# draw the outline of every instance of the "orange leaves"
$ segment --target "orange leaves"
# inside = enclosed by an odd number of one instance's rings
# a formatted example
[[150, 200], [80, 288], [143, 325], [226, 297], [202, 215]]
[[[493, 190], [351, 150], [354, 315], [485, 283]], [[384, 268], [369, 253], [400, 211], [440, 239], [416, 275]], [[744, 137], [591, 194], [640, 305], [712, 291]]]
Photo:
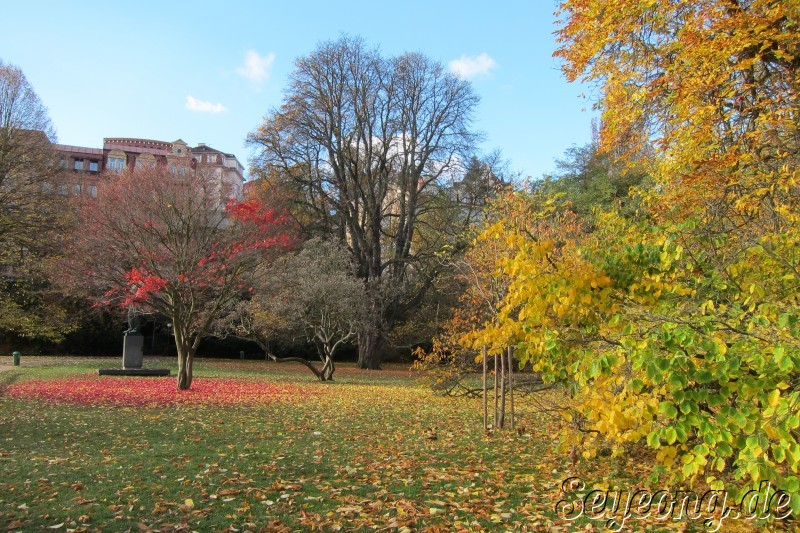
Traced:
[[681, 216], [703, 213], [710, 200], [735, 191], [736, 197], [753, 197], [739, 205], [747, 214], [758, 208], [760, 196], [752, 191], [786, 179], [778, 152], [797, 160], [796, 119], [800, 106], [796, 97], [800, 86], [796, 73], [800, 47], [797, 28], [800, 23], [800, 2], [765, 0], [744, 3], [719, 0], [682, 2], [625, 0], [566, 0], [561, 4], [558, 57], [564, 60], [563, 70], [571, 80], [582, 76], [601, 85], [603, 120], [600, 143], [605, 150], [629, 158], [654, 151], [654, 176], [662, 182], [665, 195], [663, 203]]

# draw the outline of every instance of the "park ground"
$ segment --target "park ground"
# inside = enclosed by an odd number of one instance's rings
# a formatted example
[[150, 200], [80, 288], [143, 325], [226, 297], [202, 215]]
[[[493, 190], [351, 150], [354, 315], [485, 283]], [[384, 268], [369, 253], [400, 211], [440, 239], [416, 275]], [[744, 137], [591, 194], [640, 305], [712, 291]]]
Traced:
[[[484, 432], [480, 399], [441, 397], [421, 383], [419, 374], [402, 365], [371, 373], [340, 364], [333, 383], [318, 383], [305, 367], [261, 361], [198, 360], [193, 385], [188, 393], [175, 390], [175, 360], [149, 357], [145, 366], [172, 368], [171, 378], [113, 378], [97, 376], [97, 368], [119, 366], [119, 358], [24, 357], [20, 367], [11, 367], [11, 357], [0, 357], [0, 531], [333, 531], [482, 531], [599, 531], [607, 529], [607, 514], [568, 520], [557, 509], [559, 500], [579, 501], [561, 492], [563, 480], [578, 476], [590, 488], [643, 488], [649, 458], [643, 449], [619, 458], [607, 457], [573, 463], [554, 438], [558, 422], [540, 412], [531, 398], [517, 398], [517, 429]], [[708, 531], [702, 520], [659, 519], [630, 517], [623, 530], [656, 530]], [[755, 521], [724, 521], [721, 531], [753, 529]], [[787, 523], [759, 524], [767, 529], [792, 527]]]

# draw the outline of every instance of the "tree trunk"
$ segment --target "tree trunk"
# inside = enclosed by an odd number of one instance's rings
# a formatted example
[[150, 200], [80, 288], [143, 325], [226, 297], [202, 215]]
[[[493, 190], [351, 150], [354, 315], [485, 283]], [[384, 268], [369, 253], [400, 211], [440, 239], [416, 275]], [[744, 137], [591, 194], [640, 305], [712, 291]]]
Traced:
[[330, 344], [326, 339], [318, 349], [323, 365], [321, 371], [321, 375], [320, 379], [323, 381], [333, 381], [333, 374], [335, 370], [335, 366], [333, 360], [333, 354], [335, 350], [335, 344], [332, 349]]
[[333, 360], [330, 356], [327, 356], [321, 372], [322, 375], [321, 380], [324, 381], [333, 381], [333, 375], [335, 370], [335, 366]]
[[514, 385], [513, 381], [514, 365], [514, 346], [510, 346], [508, 349], [508, 382], [510, 401], [510, 414], [511, 430], [515, 429], [515, 417], [514, 394]]
[[499, 353], [500, 363], [500, 406], [498, 420], [498, 428], [504, 428], [505, 418], [506, 392], [506, 368], [507, 364], [506, 357], [506, 351], [504, 350]]
[[494, 416], [493, 429], [497, 429], [499, 420], [498, 413], [499, 399], [498, 376], [498, 360], [496, 355], [494, 355]]
[[380, 339], [380, 334], [377, 330], [371, 329], [361, 333], [358, 339], [358, 361], [357, 365], [359, 369], [376, 370], [380, 370], [380, 355], [379, 351]]
[[178, 326], [178, 321], [173, 321], [173, 331], [176, 345], [178, 360], [178, 373], [177, 388], [180, 390], [189, 390], [191, 386], [193, 375], [192, 376], [193, 356], [194, 352], [190, 346], [184, 332]]
[[178, 351], [178, 377], [177, 386], [179, 390], [189, 390], [191, 386], [193, 375], [192, 369], [193, 365], [193, 355], [191, 351], [184, 349], [183, 351], [179, 346]]
[[382, 314], [384, 308], [380, 291], [379, 268], [367, 282], [367, 307], [365, 316], [358, 334], [358, 358], [357, 367], [361, 369], [374, 370], [380, 369], [380, 354]]
[[483, 374], [482, 376], [483, 394], [483, 420], [484, 430], [488, 430], [488, 425], [487, 414], [488, 412], [487, 405], [487, 349], [484, 345], [482, 355]]
[[[293, 362], [300, 363], [304, 365], [311, 370], [314, 375], [321, 381], [327, 381], [322, 371], [318, 370], [314, 365], [314, 364], [305, 359], [298, 357], [279, 358], [271, 354], [267, 354], [270, 359], [277, 362]], [[331, 372], [331, 377], [328, 379], [332, 380], [332, 371]]]

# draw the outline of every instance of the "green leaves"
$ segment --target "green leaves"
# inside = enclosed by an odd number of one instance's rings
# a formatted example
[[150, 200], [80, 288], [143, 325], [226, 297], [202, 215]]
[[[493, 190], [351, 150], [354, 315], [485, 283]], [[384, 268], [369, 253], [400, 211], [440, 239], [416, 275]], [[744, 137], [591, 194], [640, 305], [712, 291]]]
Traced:
[[[469, 337], [498, 345], [511, 339], [526, 348], [521, 356], [549, 383], [560, 382], [574, 389], [573, 411], [597, 437], [577, 435], [570, 424], [561, 433], [566, 442], [579, 442], [591, 455], [601, 443], [619, 447], [635, 441], [660, 450], [675, 445], [673, 452], [658, 457], [673, 482], [692, 478], [707, 468], [732, 470], [735, 477], [767, 477], [779, 484], [785, 473], [763, 462], [779, 441], [786, 444], [774, 459], [797, 468], [793, 448], [800, 449], [792, 430], [798, 423], [798, 401], [787, 399], [788, 384], [796, 382], [796, 355], [800, 348], [789, 327], [799, 307], [789, 286], [768, 287], [775, 277], [758, 266], [768, 263], [777, 268], [763, 246], [740, 248], [731, 232], [711, 237], [698, 232], [705, 220], [697, 217], [689, 225], [621, 218], [615, 214], [596, 212], [592, 233], [552, 228], [528, 227], [510, 213], [492, 226], [493, 238], [507, 246], [497, 264], [510, 284], [495, 322]], [[533, 229], [564, 244], [554, 251], [550, 239], [532, 239]], [[726, 271], [717, 266], [718, 254], [731, 254]], [[532, 198], [520, 195], [517, 200], [530, 202], [530, 211], [538, 209]], [[659, 195], [653, 194], [650, 201], [660, 201]]]
[[673, 418], [677, 416], [678, 411], [674, 404], [670, 402], [664, 401], [665, 402], [660, 402], [659, 407], [660, 412], [665, 416], [669, 418]]

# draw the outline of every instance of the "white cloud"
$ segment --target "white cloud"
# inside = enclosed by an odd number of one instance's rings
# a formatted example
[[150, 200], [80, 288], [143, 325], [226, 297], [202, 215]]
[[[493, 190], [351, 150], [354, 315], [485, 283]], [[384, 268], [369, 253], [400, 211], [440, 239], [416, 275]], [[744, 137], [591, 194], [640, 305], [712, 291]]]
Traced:
[[238, 74], [256, 83], [260, 83], [266, 80], [270, 73], [271, 68], [275, 58], [275, 53], [270, 53], [265, 56], [260, 56], [255, 50], [249, 50], [246, 54], [244, 64], [235, 70]]
[[496, 65], [495, 61], [485, 52], [475, 57], [470, 57], [465, 54], [458, 59], [449, 62], [449, 71], [462, 78], [472, 78], [481, 75], [488, 74]]
[[220, 103], [215, 104], [210, 102], [198, 100], [192, 96], [187, 96], [185, 104], [186, 109], [196, 112], [200, 112], [216, 114], [226, 111], [226, 107]]

